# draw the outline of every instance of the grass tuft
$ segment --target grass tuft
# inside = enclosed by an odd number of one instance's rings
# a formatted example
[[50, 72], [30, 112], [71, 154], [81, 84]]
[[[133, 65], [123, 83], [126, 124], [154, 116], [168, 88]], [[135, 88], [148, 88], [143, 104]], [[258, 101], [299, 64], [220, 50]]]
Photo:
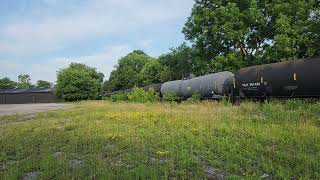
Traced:
[[132, 104], [124, 102], [92, 101], [73, 103], [76, 108], [71, 109], [25, 116], [26, 115], [0, 117], [0, 179], [17, 179], [29, 176], [36, 176], [40, 179], [157, 179], [179, 178], [184, 179], [222, 178], [237, 179], [244, 177], [250, 177], [254, 179], [264, 177], [271, 177], [277, 179], [299, 178], [306, 179], [320, 179], [320, 103], [297, 100], [291, 100], [285, 103], [274, 101], [262, 103], [245, 102], [238, 106], [231, 106], [227, 101], [173, 104], [160, 103]]

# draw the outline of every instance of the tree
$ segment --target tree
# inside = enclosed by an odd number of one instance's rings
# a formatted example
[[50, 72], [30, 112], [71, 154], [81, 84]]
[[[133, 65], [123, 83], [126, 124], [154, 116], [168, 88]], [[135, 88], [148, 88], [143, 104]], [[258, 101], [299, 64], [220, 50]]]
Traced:
[[314, 0], [307, 1], [301, 0], [281, 0], [277, 1], [261, 0], [232, 0], [228, 1], [222, 0], [196, 0], [192, 13], [185, 25], [183, 32], [188, 40], [193, 44], [197, 58], [197, 61], [205, 70], [208, 66], [211, 71], [227, 69], [236, 70], [244, 66], [280, 61], [290, 59], [301, 58], [313, 56], [320, 54], [320, 39], [319, 2]]
[[144, 85], [148, 85], [158, 83], [162, 82], [161, 81], [161, 79], [160, 74], [163, 68], [161, 64], [156, 60], [152, 60], [145, 64], [141, 71], [141, 75], [142, 79]]
[[21, 89], [26, 88], [31, 88], [34, 86], [30, 83], [30, 79], [31, 80], [29, 75], [25, 74], [23, 75], [19, 75], [18, 78], [17, 88]]
[[5, 78], [0, 79], [0, 89], [12, 89], [16, 88], [16, 82], [15, 82], [11, 80], [7, 77], [3, 77]]
[[101, 90], [104, 75], [96, 70], [95, 68], [89, 67], [83, 64], [75, 63], [71, 63], [69, 67], [64, 69], [59, 70], [57, 74], [57, 79], [56, 92], [58, 96], [63, 98], [67, 101], [75, 101], [93, 99], [97, 99]]
[[143, 85], [143, 81], [140, 73], [145, 65], [146, 64], [154, 59], [143, 52], [144, 51], [137, 50], [130, 53], [124, 57], [119, 60], [118, 65], [115, 66], [115, 70], [111, 72], [111, 74], [107, 84], [105, 87], [108, 87], [107, 91], [113, 91], [122, 90], [134, 87], [134, 86], [138, 86], [139, 87]]
[[184, 43], [179, 46], [175, 48], [171, 48], [170, 52], [159, 57], [159, 62], [164, 66], [168, 67], [170, 69], [165, 70], [168, 74], [171, 77], [168, 79], [173, 80], [182, 79], [182, 75], [187, 75], [195, 71], [194, 66], [195, 60], [193, 56], [193, 52], [192, 48], [188, 47], [186, 43]]
[[161, 71], [160, 70], [158, 77], [159, 75], [159, 79], [161, 83], [166, 82], [171, 80], [172, 74], [173, 73], [168, 66], [162, 66]]
[[38, 80], [36, 84], [36, 87], [39, 88], [52, 88], [53, 87], [53, 83], [46, 81], [42, 80]]
[[103, 86], [103, 91], [112, 92], [109, 90], [113, 88], [109, 86], [111, 86], [111, 82], [110, 84], [109, 80], [105, 80], [107, 81], [104, 81]]

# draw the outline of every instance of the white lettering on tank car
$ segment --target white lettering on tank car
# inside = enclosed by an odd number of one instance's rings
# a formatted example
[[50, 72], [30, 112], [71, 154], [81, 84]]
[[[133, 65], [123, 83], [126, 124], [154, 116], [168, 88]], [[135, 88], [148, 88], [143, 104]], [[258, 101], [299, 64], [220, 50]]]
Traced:
[[244, 87], [256, 87], [261, 85], [261, 83], [259, 82], [256, 82], [252, 83], [245, 83], [241, 85]]

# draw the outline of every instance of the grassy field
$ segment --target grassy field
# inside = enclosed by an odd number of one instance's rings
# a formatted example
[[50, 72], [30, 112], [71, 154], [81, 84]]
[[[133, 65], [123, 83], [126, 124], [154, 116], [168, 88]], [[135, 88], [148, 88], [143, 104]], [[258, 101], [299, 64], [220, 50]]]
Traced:
[[320, 103], [309, 103], [298, 101], [290, 101], [286, 104], [280, 103], [267, 103], [263, 104], [249, 103], [243, 103], [239, 106], [233, 106], [215, 102], [203, 102], [199, 104], [139, 104], [115, 103], [104, 101], [74, 103], [75, 109], [27, 115], [0, 117], [0, 179], [12, 179], [37, 177], [41, 179], [157, 179], [161, 178], [196, 179], [206, 178], [219, 179], [225, 178], [236, 179], [245, 177], [262, 178], [295, 178], [320, 179]]

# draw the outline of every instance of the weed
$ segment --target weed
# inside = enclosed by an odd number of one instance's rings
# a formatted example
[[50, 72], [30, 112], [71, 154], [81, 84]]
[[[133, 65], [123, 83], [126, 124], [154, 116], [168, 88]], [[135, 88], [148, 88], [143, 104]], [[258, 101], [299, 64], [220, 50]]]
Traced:
[[195, 91], [190, 98], [187, 99], [187, 102], [190, 103], [196, 103], [200, 102], [201, 98], [201, 94], [199, 92]]
[[224, 96], [222, 100], [223, 104], [226, 106], [231, 106], [232, 105], [231, 98], [228, 96]]
[[177, 95], [174, 91], [170, 91], [163, 94], [163, 100], [165, 101], [172, 102], [172, 103], [180, 99], [178, 97]]
[[143, 103], [149, 102], [154, 103], [160, 100], [160, 96], [159, 93], [155, 92], [156, 91], [152, 88], [147, 91], [145, 91], [141, 88], [134, 87], [136, 88], [133, 88], [132, 92], [129, 93], [125, 95], [125, 99], [123, 96], [120, 96], [123, 98], [113, 100], [116, 101], [120, 101], [124, 100], [124, 99], [130, 102]]
[[111, 96], [111, 100], [114, 102], [123, 101], [127, 101], [128, 99], [128, 97], [126, 93], [119, 93]]
[[[320, 103], [300, 102], [299, 100], [282, 103], [273, 101], [262, 104], [258, 103], [246, 102], [238, 106], [226, 106], [222, 103], [212, 102], [205, 102], [194, 104], [177, 104], [173, 106], [166, 103], [153, 103], [145, 104], [121, 102], [115, 103], [108, 101], [88, 101], [73, 103], [77, 108], [44, 113], [38, 113], [29, 120], [24, 122], [25, 116], [8, 116], [0, 118], [0, 179], [18, 179], [35, 176], [39, 179], [204, 179], [209, 178], [242, 179], [258, 179], [268, 177], [276, 179], [320, 179], [320, 172]], [[175, 100], [174, 96], [170, 95], [170, 101]]]

